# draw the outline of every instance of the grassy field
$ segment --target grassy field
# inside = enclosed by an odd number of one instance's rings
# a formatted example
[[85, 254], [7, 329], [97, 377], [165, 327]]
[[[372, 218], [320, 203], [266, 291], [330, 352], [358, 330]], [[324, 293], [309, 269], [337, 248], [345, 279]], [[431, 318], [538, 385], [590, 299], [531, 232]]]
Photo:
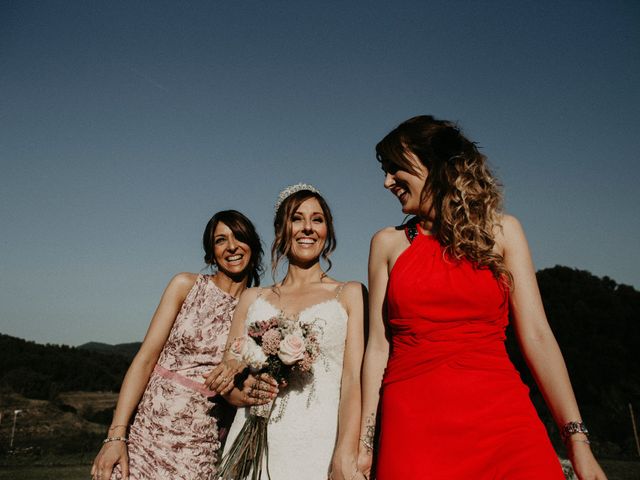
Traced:
[[[84, 460], [86, 463], [79, 465], [45, 465], [0, 466], [0, 480], [88, 480], [90, 477], [90, 461]], [[640, 461], [608, 460], [603, 460], [601, 463], [607, 474], [609, 480], [636, 480], [640, 479]]]
[[9, 467], [0, 467], [0, 480], [88, 480], [90, 477], [90, 466], [86, 465], [78, 465], [74, 466], [31, 466]]

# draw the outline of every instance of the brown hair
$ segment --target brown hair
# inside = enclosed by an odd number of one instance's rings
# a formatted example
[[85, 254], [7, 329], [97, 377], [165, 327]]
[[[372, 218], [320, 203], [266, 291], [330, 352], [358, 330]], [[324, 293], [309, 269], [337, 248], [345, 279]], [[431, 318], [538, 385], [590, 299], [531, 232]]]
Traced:
[[431, 202], [429, 211], [423, 213], [433, 218], [433, 233], [445, 249], [445, 254], [456, 259], [466, 258], [481, 268], [487, 268], [508, 286], [512, 285], [512, 276], [505, 266], [503, 257], [493, 251], [495, 243], [495, 230], [498, 226], [502, 205], [502, 194], [500, 185], [488, 167], [486, 157], [480, 153], [475, 143], [465, 137], [456, 124], [429, 116], [416, 116], [402, 123], [381, 140], [376, 147], [376, 155], [386, 172], [394, 168], [416, 173], [415, 166], [407, 156], [407, 152], [413, 153], [426, 168], [428, 173], [421, 196], [421, 204], [428, 198]]
[[291, 230], [291, 220], [300, 205], [308, 199], [313, 198], [317, 199], [321, 207], [327, 228], [327, 237], [320, 257], [328, 263], [328, 271], [332, 264], [329, 258], [330, 254], [335, 250], [337, 244], [331, 211], [327, 203], [320, 194], [307, 190], [302, 190], [288, 196], [280, 205], [275, 215], [274, 222], [275, 237], [271, 248], [272, 262], [272, 275], [275, 280], [275, 276], [279, 262], [290, 253], [292, 241]]
[[214, 233], [218, 223], [222, 222], [232, 231], [237, 240], [247, 244], [251, 250], [251, 257], [247, 268], [248, 276], [247, 287], [259, 286], [263, 268], [262, 261], [263, 253], [262, 243], [253, 223], [241, 212], [234, 210], [226, 210], [215, 213], [206, 226], [203, 235], [204, 260], [208, 265], [215, 266]]

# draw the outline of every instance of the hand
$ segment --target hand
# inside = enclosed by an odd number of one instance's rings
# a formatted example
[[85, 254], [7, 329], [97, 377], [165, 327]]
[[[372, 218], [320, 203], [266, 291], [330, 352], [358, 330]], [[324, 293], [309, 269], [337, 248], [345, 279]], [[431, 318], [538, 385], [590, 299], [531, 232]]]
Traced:
[[91, 470], [91, 475], [94, 480], [110, 480], [113, 470], [115, 465], [119, 464], [123, 479], [128, 480], [129, 476], [129, 461], [126, 443], [122, 441], [113, 441], [104, 444], [93, 463]]
[[224, 395], [230, 392], [233, 388], [233, 384], [234, 376], [242, 370], [242, 364], [234, 360], [229, 360], [222, 362], [209, 373], [202, 376], [205, 378], [204, 385], [210, 390], [218, 394]]
[[578, 434], [569, 437], [567, 445], [569, 456], [573, 467], [576, 474], [580, 480], [607, 480], [606, 476], [594, 457], [589, 445], [585, 443], [586, 437]]
[[373, 452], [364, 446], [362, 444], [358, 453], [356, 464], [359, 471], [363, 474], [364, 478], [368, 479], [370, 476], [372, 467], [373, 459]]
[[347, 456], [343, 457], [336, 452], [332, 461], [331, 469], [329, 477], [330, 480], [365, 480], [366, 478], [362, 472], [357, 469], [356, 460], [353, 456]]
[[255, 377], [251, 375], [244, 381], [242, 390], [237, 389], [233, 391], [231, 396], [230, 401], [234, 406], [241, 407], [266, 404], [275, 399], [279, 391], [277, 382], [272, 377], [264, 373]]

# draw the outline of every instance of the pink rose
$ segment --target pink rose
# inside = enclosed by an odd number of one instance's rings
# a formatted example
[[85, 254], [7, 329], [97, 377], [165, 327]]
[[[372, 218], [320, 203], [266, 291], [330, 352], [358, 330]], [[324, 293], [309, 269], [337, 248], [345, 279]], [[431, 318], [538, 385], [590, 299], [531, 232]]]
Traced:
[[278, 356], [285, 365], [292, 365], [303, 358], [305, 350], [304, 340], [298, 335], [294, 334], [287, 334], [280, 343]]

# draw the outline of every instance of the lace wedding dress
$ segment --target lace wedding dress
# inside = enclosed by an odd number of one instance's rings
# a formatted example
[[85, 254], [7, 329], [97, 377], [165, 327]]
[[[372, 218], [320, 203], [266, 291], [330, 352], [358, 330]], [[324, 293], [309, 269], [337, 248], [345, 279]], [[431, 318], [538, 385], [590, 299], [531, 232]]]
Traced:
[[[275, 403], [268, 428], [268, 460], [262, 465], [267, 465], [272, 480], [314, 479], [327, 480], [337, 435], [339, 399], [347, 321], [347, 314], [338, 298], [342, 287], [338, 287], [337, 295], [333, 298], [307, 307], [298, 314], [298, 321], [302, 323], [313, 323], [319, 332], [321, 353], [313, 368], [313, 372], [304, 378], [293, 378], [288, 386], [281, 389]], [[284, 314], [260, 295], [248, 308], [246, 325]], [[249, 416], [249, 408], [239, 408], [225, 443], [225, 455]]]

